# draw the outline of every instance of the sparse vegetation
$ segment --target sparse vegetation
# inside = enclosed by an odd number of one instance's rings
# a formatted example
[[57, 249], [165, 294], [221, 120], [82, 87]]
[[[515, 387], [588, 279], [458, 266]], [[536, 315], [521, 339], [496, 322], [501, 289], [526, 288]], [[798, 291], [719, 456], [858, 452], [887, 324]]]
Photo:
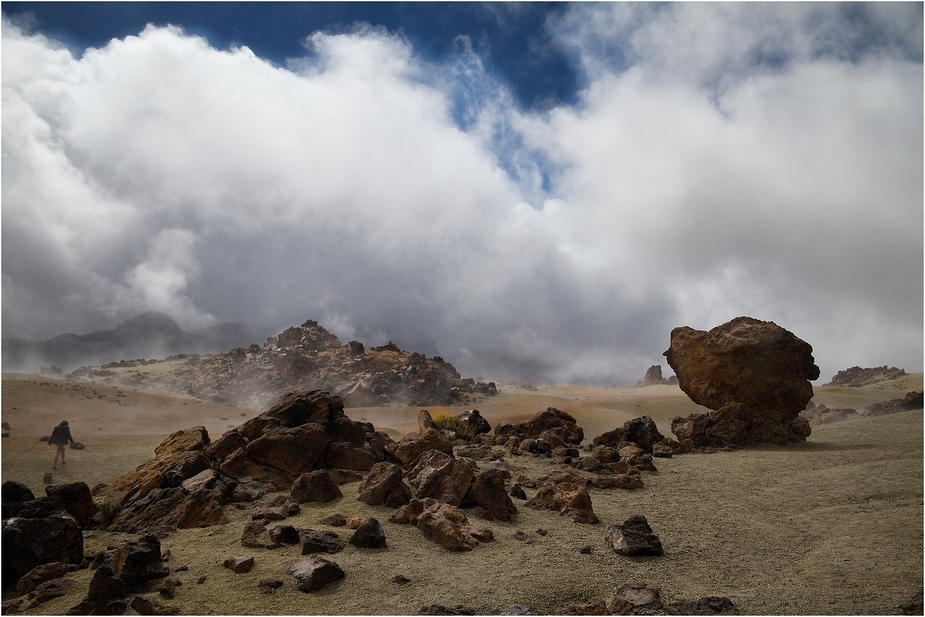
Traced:
[[475, 436], [472, 428], [467, 423], [455, 416], [439, 415], [433, 418], [434, 423], [439, 430], [447, 430], [452, 431], [461, 439], [470, 440]]

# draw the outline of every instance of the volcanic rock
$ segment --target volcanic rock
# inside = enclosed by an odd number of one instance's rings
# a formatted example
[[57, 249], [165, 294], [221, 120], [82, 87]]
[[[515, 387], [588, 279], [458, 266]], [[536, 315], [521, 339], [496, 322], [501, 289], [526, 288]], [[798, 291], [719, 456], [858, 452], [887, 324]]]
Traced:
[[606, 604], [609, 612], [616, 615], [649, 615], [656, 614], [662, 607], [660, 596], [661, 588], [657, 585], [645, 582], [635, 582], [622, 585], [618, 589], [616, 595]]
[[13, 517], [4, 521], [2, 531], [2, 587], [4, 591], [14, 588], [20, 579], [37, 566], [54, 561], [72, 564], [80, 564], [84, 558], [82, 528], [71, 514], [59, 511], [40, 518]]
[[28, 593], [28, 598], [30, 602], [26, 609], [27, 610], [34, 608], [52, 599], [66, 595], [76, 584], [73, 580], [59, 577], [50, 579], [41, 583]]
[[400, 461], [406, 469], [411, 469], [419, 455], [429, 450], [437, 450], [452, 455], [453, 451], [453, 444], [444, 438], [437, 430], [429, 428], [420, 434], [413, 432], [407, 433], [396, 443], [389, 444], [388, 451]]
[[289, 500], [294, 503], [302, 503], [315, 502], [326, 503], [344, 496], [337, 485], [332, 480], [327, 471], [323, 470], [318, 470], [308, 473], [302, 474], [293, 482], [289, 494]]
[[923, 408], [923, 392], [908, 392], [902, 399], [893, 399], [889, 401], [880, 403], [874, 403], [867, 407], [863, 415], [866, 417], [880, 416], [905, 411]]
[[491, 425], [480, 414], [479, 410], [475, 409], [471, 409], [464, 412], [457, 417], [459, 419], [470, 427], [472, 435], [477, 435], [491, 432]]
[[76, 564], [68, 564], [60, 562], [51, 562], [37, 566], [21, 577], [17, 583], [16, 588], [17, 593], [21, 594], [25, 594], [30, 592], [43, 583], [50, 580], [59, 578], [70, 572], [78, 570], [80, 567]]
[[297, 579], [299, 583], [298, 588], [305, 593], [317, 590], [344, 577], [345, 573], [336, 563], [320, 557], [311, 557], [290, 562], [286, 567], [286, 572]]
[[258, 548], [273, 549], [278, 548], [282, 545], [271, 538], [267, 529], [260, 521], [252, 521], [245, 524], [242, 535], [241, 545], [248, 548]]
[[148, 598], [139, 595], [134, 597], [129, 606], [140, 615], [176, 615], [181, 612], [175, 607], [165, 605], [155, 599]]
[[541, 486], [536, 495], [523, 505], [538, 510], [549, 510], [558, 511], [560, 515], [567, 516], [571, 521], [586, 524], [596, 524], [600, 522], [599, 518], [594, 514], [590, 495], [584, 485], [571, 482], [547, 482]]
[[96, 570], [90, 582], [87, 594], [82, 602], [67, 611], [67, 615], [119, 615], [124, 613], [128, 605], [125, 599], [128, 595], [128, 588], [124, 581], [113, 574], [112, 569], [107, 565], [101, 565]]
[[354, 533], [349, 540], [349, 543], [362, 548], [372, 548], [374, 549], [387, 548], [385, 533], [381, 524], [375, 517], [369, 517]]
[[738, 615], [739, 611], [732, 601], [725, 597], [711, 596], [707, 596], [694, 600], [682, 600], [662, 605], [662, 610], [668, 615]]
[[644, 515], [633, 515], [621, 524], [609, 526], [605, 537], [617, 553], [629, 556], [663, 556], [663, 549], [660, 540], [650, 527]]
[[[536, 414], [533, 418], [513, 425], [515, 432], [523, 436], [537, 439], [542, 437], [544, 431], [550, 431], [566, 444], [579, 445], [584, 437], [583, 429], [577, 425], [576, 420], [569, 414], [551, 407]], [[498, 427], [496, 427], [496, 436], [498, 433]]]
[[19, 505], [24, 502], [34, 500], [35, 496], [25, 483], [9, 480], [4, 482], [0, 488], [0, 502], [2, 502], [2, 520], [15, 516]]
[[825, 386], [862, 387], [875, 384], [883, 381], [887, 381], [900, 378], [906, 375], [905, 369], [885, 366], [880, 367], [868, 368], [863, 368], [856, 366], [838, 372]]
[[452, 453], [447, 453], [437, 450], [429, 450], [419, 456], [415, 465], [408, 475], [409, 484], [416, 490], [416, 497], [420, 499], [429, 498], [434, 498], [456, 506], [460, 505], [471, 485], [474, 475], [473, 467], [468, 463], [455, 458]]
[[427, 538], [450, 550], [457, 551], [469, 551], [480, 543], [490, 541], [493, 537], [491, 530], [471, 526], [461, 508], [429, 499], [414, 499], [394, 512], [389, 518], [390, 522], [400, 524], [415, 524]]
[[517, 510], [505, 488], [505, 481], [510, 478], [510, 473], [497, 469], [489, 469], [481, 472], [474, 478], [465, 496], [465, 501], [479, 507], [475, 515], [486, 520], [497, 519], [506, 522], [511, 521]]
[[624, 430], [625, 440], [635, 443], [646, 453], [652, 453], [652, 448], [655, 444], [663, 441], [664, 437], [659, 431], [654, 421], [648, 416], [641, 416], [630, 420], [625, 423], [623, 428]]
[[228, 557], [224, 560], [222, 565], [236, 573], [245, 573], [250, 571], [254, 564], [254, 556], [231, 556], [233, 557]]
[[359, 487], [357, 500], [372, 505], [384, 505], [394, 508], [408, 503], [411, 497], [410, 489], [403, 483], [403, 471], [400, 465], [384, 461], [375, 464]]
[[152, 579], [166, 577], [169, 573], [169, 569], [166, 563], [162, 560], [160, 543], [155, 535], [149, 534], [135, 540], [129, 541], [119, 546], [112, 555], [110, 562], [110, 566], [114, 575], [123, 581], [127, 586], [131, 587]]
[[696, 447], [711, 446], [715, 447], [750, 445], [767, 442], [782, 444], [806, 439], [810, 432], [809, 422], [798, 416], [814, 394], [809, 380], [818, 379], [819, 369], [814, 363], [811, 345], [775, 324], [746, 317], [739, 317], [708, 332], [682, 327], [672, 330], [670, 348], [664, 353], [678, 376], [680, 387], [694, 402], [714, 410], [711, 414], [693, 414], [686, 419], [674, 418], [671, 429], [680, 440], [691, 439]]
[[305, 555], [312, 553], [323, 552], [331, 554], [342, 551], [345, 547], [344, 542], [340, 540], [338, 534], [332, 531], [320, 531], [306, 528], [298, 530], [299, 538], [302, 547], [301, 554]]
[[300, 543], [300, 538], [298, 530], [293, 525], [277, 525], [269, 529], [269, 535], [272, 540], [281, 544], [288, 544], [292, 545]]

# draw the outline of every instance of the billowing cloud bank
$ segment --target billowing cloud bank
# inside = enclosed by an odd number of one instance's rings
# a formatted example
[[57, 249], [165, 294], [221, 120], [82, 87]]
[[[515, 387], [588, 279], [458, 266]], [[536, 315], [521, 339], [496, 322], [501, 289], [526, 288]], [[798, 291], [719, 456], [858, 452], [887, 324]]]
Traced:
[[283, 328], [314, 317], [340, 337], [440, 353], [468, 375], [562, 381], [631, 382], [662, 357], [672, 326], [712, 327], [741, 314], [775, 321], [813, 344], [824, 378], [847, 366], [889, 364], [921, 371], [923, 330], [923, 86], [921, 9], [915, 5], [574, 5], [548, 25], [573, 53], [587, 83], [577, 106], [525, 113], [464, 44], [453, 63], [437, 66], [419, 60], [406, 40], [380, 29], [359, 26], [352, 34], [306, 33], [307, 54], [282, 69], [243, 49], [218, 50], [176, 28], [154, 28], [77, 56], [54, 42], [4, 21], [2, 36], [2, 311], [4, 335], [37, 339], [104, 328], [149, 309], [169, 313], [188, 329], [228, 320]]

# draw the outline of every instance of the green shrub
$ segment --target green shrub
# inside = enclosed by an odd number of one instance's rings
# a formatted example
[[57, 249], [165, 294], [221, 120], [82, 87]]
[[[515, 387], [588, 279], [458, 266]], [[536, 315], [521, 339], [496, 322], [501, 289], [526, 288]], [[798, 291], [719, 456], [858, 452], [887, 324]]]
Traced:
[[433, 418], [433, 421], [438, 430], [447, 430], [455, 432], [458, 438], [466, 440], [470, 440], [475, 436], [472, 428], [469, 424], [455, 416], [439, 415]]

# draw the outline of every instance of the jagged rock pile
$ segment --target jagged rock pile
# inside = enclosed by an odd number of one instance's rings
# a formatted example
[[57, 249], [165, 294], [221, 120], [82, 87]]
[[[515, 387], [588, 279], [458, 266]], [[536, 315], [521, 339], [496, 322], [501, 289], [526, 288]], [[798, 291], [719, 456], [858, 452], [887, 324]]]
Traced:
[[[484, 383], [462, 378], [453, 366], [439, 357], [427, 358], [419, 353], [403, 351], [393, 343], [369, 349], [356, 340], [345, 344], [311, 319], [301, 326], [287, 329], [261, 346], [256, 344], [213, 356], [176, 358], [176, 365], [171, 371], [152, 377], [139, 372], [112, 374], [104, 379], [104, 383], [153, 389], [181, 393], [216, 402], [258, 409], [274, 404], [289, 391], [324, 390], [340, 396], [348, 407], [378, 406], [393, 403], [417, 405], [436, 405], [459, 404], [479, 397], [498, 394], [494, 382]], [[69, 379], [94, 379], [94, 369], [82, 367], [67, 375]]]
[[884, 366], [880, 367], [868, 368], [863, 368], [856, 366], [838, 372], [825, 386], [862, 387], [885, 381], [896, 379], [906, 375], [905, 370], [900, 368]]
[[807, 419], [811, 426], [818, 426], [824, 424], [832, 424], [856, 419], [862, 416], [855, 409], [838, 407], [830, 408], [823, 404], [816, 405], [811, 400], [807, 405], [807, 409], [800, 413], [802, 417]]
[[808, 421], [800, 415], [814, 394], [809, 381], [819, 378], [819, 370], [814, 361], [810, 345], [776, 324], [747, 317], [739, 317], [708, 332], [682, 327], [672, 330], [670, 348], [665, 352], [669, 365], [675, 370], [682, 390], [696, 403], [715, 410], [708, 414], [693, 414], [685, 418], [674, 418], [671, 428], [681, 443], [690, 440], [694, 447], [734, 447], [768, 442], [777, 444], [805, 440], [811, 431]]
[[296, 490], [302, 476], [321, 469], [333, 469], [345, 472], [371, 469], [374, 464], [385, 459], [385, 448], [392, 440], [383, 433], [376, 432], [371, 424], [351, 421], [343, 412], [343, 403], [339, 398], [324, 392], [289, 394], [281, 403], [212, 441], [203, 426], [173, 433], [155, 451], [155, 458], [122, 477], [98, 492], [98, 501], [117, 501], [120, 509], [106, 525], [109, 530], [135, 532], [150, 526], [200, 527], [220, 523], [223, 519], [221, 506], [232, 501], [251, 501], [272, 490]]

